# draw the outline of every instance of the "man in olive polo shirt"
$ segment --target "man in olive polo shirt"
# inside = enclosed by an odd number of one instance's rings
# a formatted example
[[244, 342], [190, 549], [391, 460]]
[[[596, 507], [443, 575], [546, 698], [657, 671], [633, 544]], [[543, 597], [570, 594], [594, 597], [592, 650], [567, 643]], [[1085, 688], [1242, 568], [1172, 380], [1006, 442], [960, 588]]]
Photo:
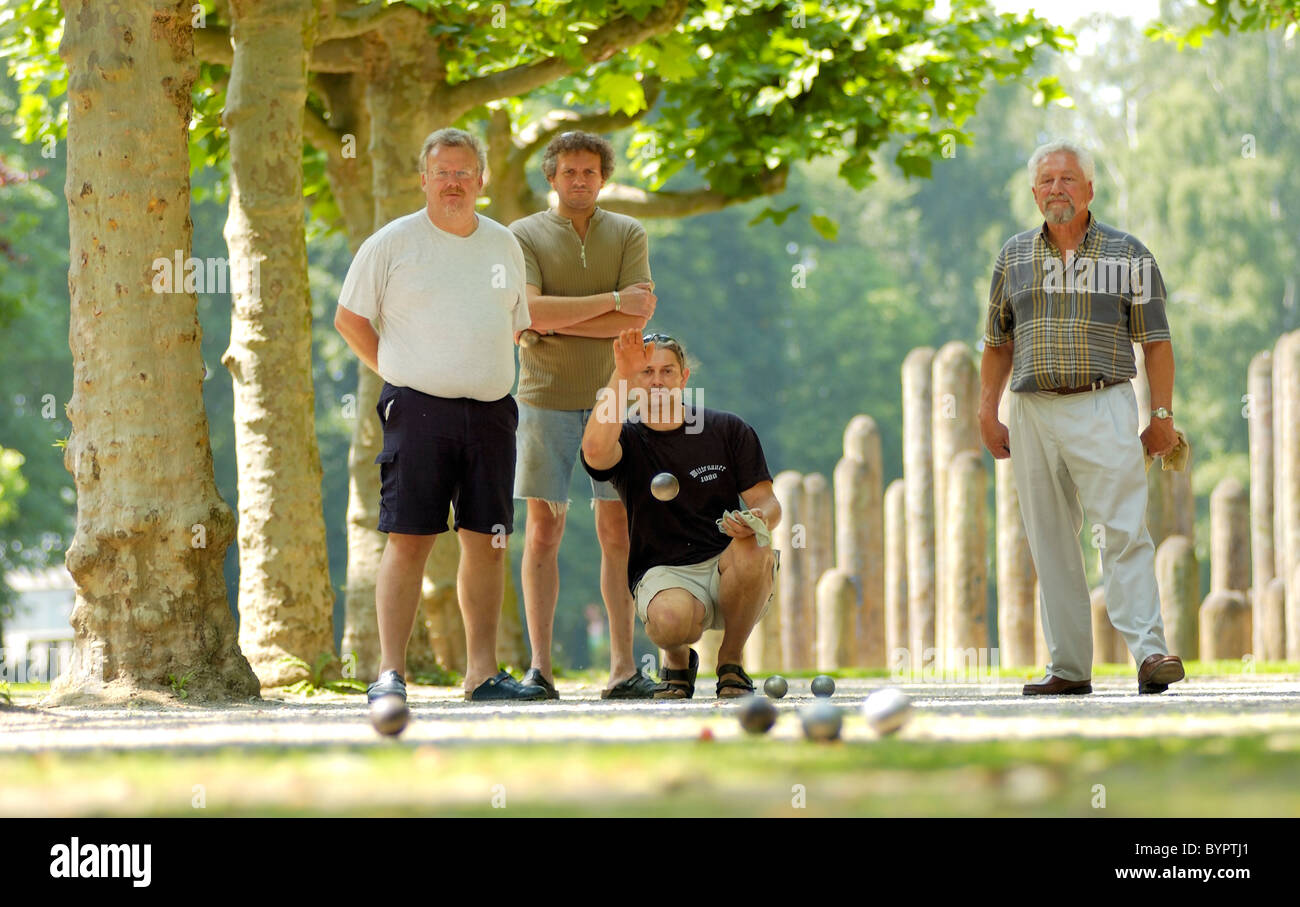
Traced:
[[[983, 441], [995, 458], [1011, 460], [1032, 558], [1040, 578], [1042, 626], [1051, 659], [1045, 679], [1024, 686], [1024, 695], [1091, 694], [1092, 637], [1090, 599], [1078, 537], [1085, 507], [1092, 522], [1104, 528], [1101, 551], [1107, 611], [1138, 665], [1139, 693], [1161, 693], [1186, 675], [1179, 657], [1168, 654], [1154, 569], [1154, 546], [1146, 524], [1145, 453], [1164, 457], [1178, 444], [1171, 415], [1175, 363], [1165, 310], [1165, 288], [1152, 254], [1135, 237], [1095, 220], [1087, 208], [1093, 196], [1094, 160], [1089, 152], [1071, 141], [1056, 141], [1039, 147], [1029, 160], [1030, 185], [1045, 222], [1008, 240], [997, 257], [992, 280], [981, 370], [980, 424]], [[1148, 428], [1141, 433], [1132, 378], [1137, 374], [1132, 343], [1143, 344], [1153, 410]], [[1010, 375], [1009, 427], [998, 420], [998, 403]]]
[[[635, 219], [599, 209], [595, 198], [615, 167], [612, 146], [600, 136], [571, 131], [553, 139], [544, 152], [543, 172], [558, 198], [557, 207], [518, 220], [510, 225], [524, 253], [531, 330], [520, 334], [519, 421], [515, 497], [527, 500], [522, 585], [533, 663], [521, 682], [543, 688], [549, 698], [556, 698], [551, 661], [552, 630], [559, 589], [558, 557], [569, 501], [568, 492], [583, 433], [597, 395], [613, 371], [612, 339], [625, 329], [642, 330], [655, 310], [645, 230]], [[625, 508], [610, 483], [591, 481], [596, 530], [601, 550], [601, 590], [610, 623], [611, 672], [604, 698], [652, 698], [655, 684], [638, 670], [633, 654], [634, 608], [626, 581], [630, 545]]]

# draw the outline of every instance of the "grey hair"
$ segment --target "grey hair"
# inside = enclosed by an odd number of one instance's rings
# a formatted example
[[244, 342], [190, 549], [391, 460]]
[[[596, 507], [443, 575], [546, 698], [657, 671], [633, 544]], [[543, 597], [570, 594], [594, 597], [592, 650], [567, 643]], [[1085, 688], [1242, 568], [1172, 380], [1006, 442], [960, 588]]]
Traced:
[[423, 170], [427, 165], [428, 155], [439, 147], [466, 147], [471, 149], [476, 153], [480, 175], [486, 171], [486, 152], [479, 140], [471, 133], [456, 128], [446, 127], [433, 132], [424, 141], [419, 160], [420, 169]]
[[1039, 168], [1046, 157], [1056, 152], [1065, 152], [1073, 155], [1076, 159], [1086, 178], [1089, 183], [1095, 182], [1095, 164], [1092, 154], [1084, 147], [1068, 139], [1058, 139], [1039, 146], [1030, 157], [1028, 163], [1029, 179], [1031, 188], [1035, 186]]

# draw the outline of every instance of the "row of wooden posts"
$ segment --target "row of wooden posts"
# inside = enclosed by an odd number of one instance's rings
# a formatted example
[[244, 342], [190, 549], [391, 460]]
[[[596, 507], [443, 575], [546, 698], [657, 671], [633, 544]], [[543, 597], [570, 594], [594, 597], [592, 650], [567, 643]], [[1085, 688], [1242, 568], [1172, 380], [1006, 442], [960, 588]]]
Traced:
[[[988, 625], [988, 584], [995, 580], [998, 663], [1012, 668], [1046, 663], [1036, 584], [1010, 460], [995, 461], [996, 576], [987, 567], [986, 469], [978, 424], [979, 379], [975, 356], [967, 345], [954, 341], [939, 349], [913, 349], [902, 364], [904, 477], [883, 488], [880, 432], [870, 416], [856, 415], [844, 430], [843, 454], [829, 483], [821, 474], [779, 473], [773, 482], [785, 516], [773, 539], [782, 561], [775, 601], [746, 646], [746, 664], [756, 671], [815, 669], [968, 666], [973, 651], [991, 649], [994, 629]], [[1250, 492], [1234, 478], [1223, 479], [1211, 493], [1210, 590], [1202, 600], [1195, 546], [1195, 511], [1190, 462], [1184, 471], [1163, 471], [1158, 460], [1148, 471], [1148, 527], [1158, 551], [1154, 562], [1169, 650], [1186, 658], [1300, 660], [1300, 331], [1293, 331], [1251, 361], [1241, 414], [1249, 424]], [[1091, 592], [1095, 663], [1120, 663], [1130, 657], [1126, 646], [1109, 622], [1101, 587]], [[1137, 345], [1138, 377], [1133, 380], [1144, 430], [1150, 408], [1141, 348]], [[698, 647], [706, 669], [717, 646], [707, 639]], [[1085, 518], [1084, 545], [1092, 537]], [[1190, 355], [1183, 368], [1196, 368]]]

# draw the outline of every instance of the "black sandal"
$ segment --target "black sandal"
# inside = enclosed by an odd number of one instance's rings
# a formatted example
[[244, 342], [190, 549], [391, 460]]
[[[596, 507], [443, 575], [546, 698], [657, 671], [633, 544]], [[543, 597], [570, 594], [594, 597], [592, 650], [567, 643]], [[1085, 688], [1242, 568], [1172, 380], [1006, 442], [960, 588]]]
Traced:
[[716, 686], [716, 693], [718, 698], [735, 698], [753, 694], [755, 689], [752, 679], [746, 673], [740, 664], [727, 664], [718, 666], [716, 673], [719, 679]]
[[685, 669], [672, 669], [665, 667], [661, 668], [660, 673], [661, 681], [655, 686], [653, 698], [658, 699], [689, 699], [693, 697], [695, 680], [698, 672], [699, 661], [698, 656], [694, 649], [689, 649], [689, 667]]

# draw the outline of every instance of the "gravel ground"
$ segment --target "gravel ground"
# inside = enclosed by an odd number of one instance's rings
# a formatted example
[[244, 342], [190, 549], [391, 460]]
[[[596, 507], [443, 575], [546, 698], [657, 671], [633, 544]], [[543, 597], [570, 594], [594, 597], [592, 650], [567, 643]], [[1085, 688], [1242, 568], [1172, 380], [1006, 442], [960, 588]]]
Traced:
[[[1236, 675], [1188, 679], [1159, 696], [1139, 696], [1132, 678], [1095, 678], [1091, 696], [1027, 698], [1020, 694], [1020, 683], [1006, 680], [984, 686], [934, 683], [898, 685], [912, 698], [915, 714], [899, 736], [917, 741], [1024, 739], [1070, 736], [1227, 735], [1300, 731], [1300, 675]], [[216, 707], [143, 701], [128, 707], [41, 706], [36, 696], [19, 694], [13, 708], [0, 709], [0, 754], [128, 750], [162, 748], [180, 751], [232, 746], [299, 747], [381, 745], [391, 743], [371, 729], [362, 697], [325, 694], [309, 697], [273, 693], [261, 701]], [[720, 740], [743, 736], [735, 717], [737, 703], [713, 699], [712, 678], [699, 678], [696, 699], [688, 702], [610, 702], [599, 699], [599, 685], [560, 681], [561, 701], [505, 706], [467, 703], [458, 688], [410, 687], [411, 722], [400, 739], [406, 744], [553, 741], [616, 742], [690, 740], [707, 730]], [[846, 710], [843, 737], [847, 741], [875, 739], [858, 710], [868, 693], [890, 684], [883, 680], [840, 680], [832, 701]], [[812, 701], [808, 680], [792, 679], [788, 696], [777, 702], [781, 714], [771, 736], [790, 738], [801, 736], [796, 711]]]

